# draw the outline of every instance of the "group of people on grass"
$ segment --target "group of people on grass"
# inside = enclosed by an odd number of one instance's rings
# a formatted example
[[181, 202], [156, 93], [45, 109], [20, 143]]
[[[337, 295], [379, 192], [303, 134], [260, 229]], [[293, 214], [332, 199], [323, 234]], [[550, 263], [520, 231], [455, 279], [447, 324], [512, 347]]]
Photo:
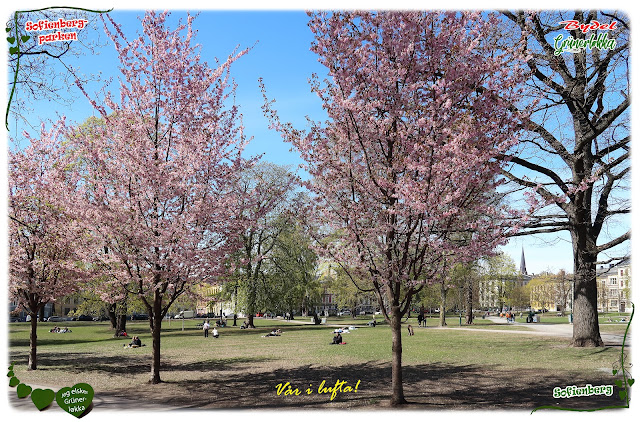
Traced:
[[507, 322], [515, 322], [515, 315], [513, 312], [509, 311], [508, 311], [504, 314], [505, 318], [506, 316]]
[[68, 327], [62, 328], [55, 326], [49, 331], [52, 333], [65, 333], [72, 332]]
[[[334, 329], [334, 336], [330, 344], [334, 344], [343, 345], [347, 343], [343, 341], [342, 334], [345, 333], [358, 329], [354, 326], [346, 327], [338, 328]], [[130, 344], [128, 345], [123, 345], [128, 348], [142, 347], [143, 346], [139, 337], [134, 336]], [[206, 320], [202, 325], [205, 338], [208, 338], [211, 327], [209, 320]], [[282, 330], [278, 329], [274, 329], [269, 333], [261, 337], [274, 337], [282, 335]], [[216, 327], [214, 326], [211, 332], [212, 337], [217, 338], [219, 337], [219, 333]], [[57, 327], [54, 327], [50, 332], [71, 332], [68, 328], [61, 330]], [[121, 336], [126, 337], [127, 333], [124, 331], [119, 331], [114, 335], [117, 337]], [[424, 318], [421, 314], [418, 318], [419, 325], [422, 325]], [[408, 327], [410, 337], [413, 334], [413, 329], [410, 324]], [[246, 320], [240, 328], [248, 328], [248, 324]]]
[[[207, 338], [209, 337], [209, 330], [211, 327], [211, 323], [210, 325], [209, 320], [206, 320], [203, 324], [204, 337]], [[213, 327], [213, 329], [211, 333], [212, 337], [217, 338], [219, 337], [219, 333], [216, 327]]]
[[355, 330], [358, 329], [354, 326], [348, 326], [350, 327], [337, 328], [333, 330], [334, 334], [335, 334], [331, 343], [329, 344], [337, 344], [342, 345], [347, 343], [343, 341], [342, 336], [343, 332], [345, 334]]

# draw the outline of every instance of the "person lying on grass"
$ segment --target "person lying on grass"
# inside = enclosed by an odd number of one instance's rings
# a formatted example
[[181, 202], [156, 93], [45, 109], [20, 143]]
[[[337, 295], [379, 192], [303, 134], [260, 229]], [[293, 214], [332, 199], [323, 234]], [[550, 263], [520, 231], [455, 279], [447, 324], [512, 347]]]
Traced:
[[274, 329], [268, 334], [261, 337], [281, 336], [282, 332], [280, 329]]

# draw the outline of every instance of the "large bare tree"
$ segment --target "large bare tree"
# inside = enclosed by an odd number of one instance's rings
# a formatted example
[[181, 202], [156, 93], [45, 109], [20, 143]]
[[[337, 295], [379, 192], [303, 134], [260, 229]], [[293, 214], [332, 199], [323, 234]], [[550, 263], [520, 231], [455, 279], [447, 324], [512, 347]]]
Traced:
[[[510, 156], [512, 166], [504, 172], [505, 176], [528, 195], [528, 211], [534, 213], [517, 235], [525, 235], [566, 231], [571, 235], [574, 259], [574, 309], [573, 346], [602, 346], [597, 317], [596, 264], [604, 254], [609, 261], [619, 257], [606, 252], [630, 239], [630, 232], [615, 226], [630, 211], [629, 184], [629, 64], [629, 25], [627, 16], [617, 12], [580, 11], [531, 13], [520, 11], [503, 13], [519, 35], [526, 38], [526, 47], [530, 55], [527, 64], [532, 75], [528, 82], [537, 105], [526, 125], [529, 135]], [[597, 38], [616, 41], [585, 48], [563, 49], [563, 42], [574, 40], [588, 41]], [[580, 28], [580, 24], [597, 22], [605, 27], [594, 29], [595, 25]]]

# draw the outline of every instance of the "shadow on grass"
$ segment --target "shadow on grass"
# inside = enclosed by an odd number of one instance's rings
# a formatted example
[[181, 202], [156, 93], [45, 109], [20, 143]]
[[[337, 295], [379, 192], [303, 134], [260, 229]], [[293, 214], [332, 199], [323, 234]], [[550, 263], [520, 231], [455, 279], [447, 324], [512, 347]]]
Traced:
[[[151, 409], [155, 404], [159, 410], [170, 408], [206, 408], [271, 409], [324, 408], [361, 409], [386, 408], [391, 394], [391, 368], [388, 362], [373, 361], [359, 364], [327, 366], [305, 365], [293, 367], [283, 367], [283, 363], [267, 358], [247, 356], [241, 357], [214, 359], [185, 363], [175, 363], [164, 360], [161, 371], [168, 379], [168, 373], [184, 371], [199, 375], [197, 379], [164, 382], [158, 385], [140, 384], [133, 386], [128, 384], [117, 390], [98, 393], [105, 408], [137, 410], [141, 405]], [[567, 371], [538, 369], [532, 361], [532, 369], [505, 370], [497, 365], [450, 364], [436, 362], [427, 364], [408, 365], [403, 368], [404, 392], [409, 404], [403, 407], [409, 409], [531, 409], [544, 405], [586, 409], [621, 405], [616, 386], [612, 396], [596, 396], [562, 399], [553, 399], [553, 387], [596, 385], [613, 385], [614, 379], [610, 374], [600, 373], [578, 375]], [[61, 354], [43, 353], [39, 355], [39, 371], [59, 371], [96, 376], [121, 376], [128, 380], [133, 375], [146, 374], [150, 372], [149, 349], [144, 354], [98, 357], [85, 353], [67, 353]], [[358, 391], [338, 393], [334, 401], [330, 400], [331, 393], [320, 394], [317, 390], [324, 380], [326, 387], [333, 387], [338, 379], [353, 388], [358, 384]], [[289, 383], [292, 389], [299, 389], [300, 395], [277, 395], [276, 385]], [[11, 352], [11, 361], [26, 359], [26, 352]], [[137, 393], [131, 396], [132, 386]]]
[[[44, 352], [38, 354], [38, 371], [54, 370], [80, 374], [90, 372], [109, 376], [146, 374], [150, 372], [150, 358], [151, 348], [147, 347], [143, 349], [135, 349], [134, 356], [131, 349], [125, 349], [124, 355], [108, 356], [97, 356], [87, 353], [72, 353], [56, 354]], [[204, 372], [208, 371], [223, 372], [240, 370], [251, 364], [270, 361], [270, 359], [262, 357], [235, 357], [231, 358], [211, 359], [189, 363], [174, 363], [167, 360], [161, 360], [161, 372], [170, 371], [181, 371]], [[22, 362], [28, 360], [28, 352], [11, 352], [10, 356], [11, 362]], [[138, 353], [144, 350], [144, 354]]]
[[[292, 368], [278, 368], [268, 371], [244, 371], [232, 370], [204, 373], [202, 378], [196, 381], [165, 382], [157, 386], [149, 386], [141, 395], [141, 400], [179, 408], [227, 408], [248, 409], [341, 408], [366, 409], [387, 407], [391, 392], [391, 371], [389, 363], [370, 362], [361, 364], [330, 367], [319, 367], [308, 365]], [[613, 384], [613, 380], [602, 373], [586, 378], [564, 373], [542, 372], [538, 369], [520, 370], [516, 373], [491, 366], [457, 365], [434, 363], [408, 366], [403, 369], [405, 399], [410, 403], [404, 408], [411, 409], [531, 409], [543, 405], [550, 405], [586, 409], [620, 405], [616, 387], [613, 396], [596, 396], [566, 399], [554, 399], [552, 392], [555, 386], [563, 387], [571, 385], [583, 386], [588, 383], [594, 385]], [[334, 400], [330, 400], [331, 393], [320, 394], [317, 390], [324, 380], [326, 387], [333, 387], [337, 380], [346, 381], [346, 385], [353, 387], [360, 381], [357, 391], [339, 393]], [[277, 384], [289, 382], [291, 388], [300, 390], [300, 395], [277, 395]], [[106, 393], [110, 395], [123, 397], [128, 393], [124, 388], [122, 392]], [[236, 369], [251, 363], [238, 361]], [[199, 364], [190, 369], [198, 370]], [[307, 394], [308, 387], [312, 394]]]
[[[60, 337], [54, 338], [48, 338], [38, 335], [37, 345], [38, 347], [47, 346], [74, 345], [90, 343], [122, 343], [123, 341], [130, 342], [130, 338], [115, 337], [111, 336], [102, 338], [92, 338], [86, 339], [74, 337], [70, 337], [64, 338]], [[29, 339], [11, 339], [9, 343], [9, 347], [29, 347], [30, 344]], [[56, 336], [62, 336], [66, 334], [56, 334]]]

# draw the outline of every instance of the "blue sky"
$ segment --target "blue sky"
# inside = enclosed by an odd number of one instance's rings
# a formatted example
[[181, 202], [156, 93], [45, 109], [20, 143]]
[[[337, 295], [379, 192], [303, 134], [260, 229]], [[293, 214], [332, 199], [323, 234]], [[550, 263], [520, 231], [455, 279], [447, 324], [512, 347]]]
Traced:
[[[259, 77], [263, 78], [267, 88], [269, 97], [276, 99], [276, 107], [283, 121], [288, 121], [300, 128], [307, 125], [305, 115], [321, 121], [324, 117], [320, 101], [310, 90], [308, 80], [314, 72], [323, 75], [324, 69], [309, 50], [312, 39], [312, 35], [306, 24], [308, 19], [304, 11], [253, 11], [202, 11], [193, 24], [198, 31], [197, 42], [201, 44], [203, 57], [212, 65], [214, 56], [224, 60], [234, 48], [252, 47], [250, 53], [239, 59], [232, 67], [232, 74], [238, 84], [237, 99], [244, 117], [245, 134], [254, 137], [246, 152], [249, 156], [264, 153], [264, 159], [280, 164], [289, 164], [296, 166], [301, 163], [298, 154], [290, 151], [290, 146], [282, 141], [278, 134], [268, 129], [268, 123], [260, 108], [263, 101], [258, 82]], [[503, 249], [519, 266], [521, 250], [524, 246], [529, 273], [537, 273], [547, 270], [556, 271], [562, 269], [572, 271], [572, 250], [568, 234], [514, 238]], [[86, 56], [73, 65], [86, 73], [101, 71], [104, 77], [117, 76], [117, 63], [115, 51], [110, 44], [100, 50], [99, 56]], [[78, 94], [78, 99], [69, 110], [42, 104], [33, 120], [41, 118], [55, 119], [57, 113], [62, 113], [75, 122], [81, 122], [94, 113], [86, 100]], [[122, 24], [126, 34], [134, 35], [140, 26], [138, 18], [141, 9], [133, 11], [118, 9], [112, 13], [113, 18]], [[185, 11], [173, 11], [174, 19], [187, 16]], [[102, 30], [100, 25], [94, 32], [97, 37]], [[153, 8], [167, 7], [153, 2]], [[268, 7], [263, 4], [254, 7]], [[167, 6], [173, 8], [176, 4]]]

